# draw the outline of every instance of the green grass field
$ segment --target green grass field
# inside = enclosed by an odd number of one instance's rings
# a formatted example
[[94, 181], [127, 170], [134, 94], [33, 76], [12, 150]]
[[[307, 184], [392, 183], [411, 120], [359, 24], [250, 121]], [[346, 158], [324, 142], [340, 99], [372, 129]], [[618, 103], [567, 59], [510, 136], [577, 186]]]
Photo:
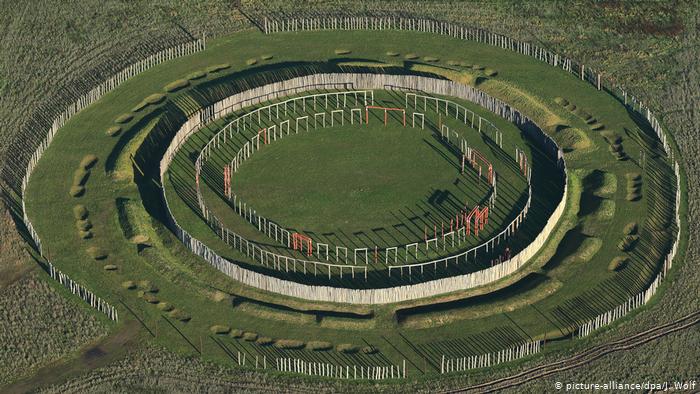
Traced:
[[[337, 32], [264, 35], [250, 31], [214, 40], [203, 53], [169, 62], [133, 78], [72, 119], [58, 135], [37, 167], [28, 188], [27, 209], [51, 259], [58, 267], [117, 306], [124, 321], [137, 320], [153, 334], [151, 340], [172, 350], [231, 365], [230, 348], [265, 357], [284, 355], [351, 365], [397, 364], [406, 359], [410, 375], [419, 378], [439, 372], [439, 357], [484, 353], [547, 335], [548, 339], [568, 334], [574, 325], [612, 308], [648, 285], [670, 243], [669, 220], [672, 216], [674, 183], [666, 159], [639, 137], [648, 133], [615, 99], [562, 71], [493, 47], [425, 34], [398, 32]], [[286, 62], [335, 60], [337, 48], [346, 48], [352, 57], [390, 62], [389, 51], [435, 57], [445, 63], [453, 59], [482, 64], [498, 71], [498, 75], [476, 86], [507, 102], [515, 99], [517, 108], [543, 126], [550, 125], [553, 115], [569, 126], [545, 130], [567, 150], [566, 157], [570, 171], [567, 214], [554, 236], [526, 270], [534, 271], [509, 288], [475, 298], [445, 302], [436, 307], [420, 309], [407, 305], [398, 319], [394, 306], [353, 308], [331, 305], [308, 305], [298, 300], [283, 299], [235, 284], [192, 255], [162, 226], [158, 186], [148, 176], [137, 184], [113, 172], [133, 138], [142, 138], [154, 147], [146, 172], [150, 177], [157, 173], [158, 151], [167, 144], [167, 135], [192, 107], [205, 105], [241, 86], [234, 82], [255, 73], [245, 60], [262, 56], [261, 47], [275, 58], [254, 65], [272, 75], [283, 70]], [[235, 338], [212, 336], [209, 329], [217, 323], [275, 338], [375, 346], [380, 352], [371, 355], [270, 348]], [[194, 82], [191, 87], [167, 95], [166, 101], [134, 114], [118, 138], [104, 135], [115, 119], [169, 83], [220, 62], [232, 64], [230, 69]], [[191, 231], [214, 248], [225, 248], [183, 200], [176, 199], [178, 186], [166, 182], [164, 186], [176, 217]], [[629, 159], [618, 161], [600, 132], [591, 130], [584, 120], [554, 101], [560, 96], [596, 117], [606, 129], [618, 133]], [[183, 323], [121, 284], [147, 280], [158, 288], [153, 297], [171, 304], [191, 318]], [[77, 199], [68, 195], [74, 172], [87, 153], [99, 157], [87, 181], [85, 194]], [[77, 203], [87, 206], [93, 239], [80, 239], [72, 209]], [[623, 252], [616, 247], [632, 217], [640, 226], [639, 239], [633, 248]], [[628, 200], [627, 174], [642, 173], [641, 198]], [[609, 262], [618, 255], [629, 256], [629, 263], [621, 271], [608, 271]], [[128, 239], [135, 234], [149, 236], [151, 247], [141, 250]], [[87, 252], [91, 246], [105, 250], [107, 258], [96, 262]], [[263, 150], [246, 165], [254, 172], [257, 160], [274, 161]], [[640, 149], [650, 153], [647, 165], [641, 169], [637, 161]], [[440, 174], [445, 162], [420, 169]], [[293, 154], [295, 139], [277, 145]], [[278, 206], [269, 201], [270, 216], [290, 214], [271, 210]], [[545, 191], [556, 179], [539, 179]], [[548, 349], [556, 350], [570, 344], [553, 342]], [[204, 144], [206, 132], [192, 138]], [[117, 265], [117, 271], [105, 271], [104, 265]], [[248, 184], [251, 201], [258, 197]], [[398, 168], [415, 163], [399, 161]], [[158, 118], [160, 127], [148, 126]], [[425, 195], [424, 189], [409, 199]], [[184, 156], [182, 166], [193, 157]], [[547, 204], [532, 209], [547, 210]], [[308, 218], [310, 227], [319, 225]]]

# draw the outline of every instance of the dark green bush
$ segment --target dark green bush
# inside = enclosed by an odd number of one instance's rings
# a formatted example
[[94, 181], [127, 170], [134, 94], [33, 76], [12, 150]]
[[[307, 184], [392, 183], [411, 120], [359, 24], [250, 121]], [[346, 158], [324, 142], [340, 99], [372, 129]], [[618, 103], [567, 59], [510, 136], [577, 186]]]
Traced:
[[179, 79], [177, 80], [172, 82], [164, 86], [164, 90], [171, 93], [182, 89], [190, 85], [190, 84], [189, 80], [185, 79]]

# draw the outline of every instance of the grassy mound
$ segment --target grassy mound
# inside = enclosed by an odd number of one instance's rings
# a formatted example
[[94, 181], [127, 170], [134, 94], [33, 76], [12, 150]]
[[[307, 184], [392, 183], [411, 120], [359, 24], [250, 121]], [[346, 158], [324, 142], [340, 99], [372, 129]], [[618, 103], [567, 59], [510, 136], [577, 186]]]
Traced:
[[115, 122], [119, 124], [125, 124], [129, 122], [133, 119], [133, 115], [131, 114], [122, 114], [115, 119]]
[[78, 233], [81, 239], [90, 239], [93, 237], [93, 233], [90, 231], [86, 231], [80, 230]]
[[299, 349], [303, 348], [305, 345], [304, 341], [289, 339], [280, 339], [276, 341], [275, 340], [274, 347], [282, 349]]
[[633, 249], [637, 242], [640, 236], [636, 235], [627, 235], [617, 244], [619, 250], [627, 252]]
[[91, 246], [86, 249], [86, 251], [90, 257], [96, 260], [101, 260], [106, 259], [108, 255], [106, 251], [105, 251], [101, 248], [97, 246]]
[[217, 335], [222, 335], [229, 334], [230, 330], [232, 329], [228, 326], [224, 325], [214, 325], [210, 327], [210, 332]]
[[90, 230], [93, 226], [90, 220], [88, 219], [82, 219], [76, 221], [76, 226], [79, 231], [85, 231]]
[[159, 290], [159, 288], [149, 281], [147, 280], [143, 280], [138, 282], [138, 285], [139, 289], [145, 292], [152, 293], [157, 293]]
[[207, 73], [203, 71], [194, 71], [186, 76], [187, 79], [191, 81], [200, 79], [206, 77]]
[[98, 157], [96, 155], [92, 154], [88, 154], [83, 157], [80, 163], [80, 167], [86, 170], [88, 170], [92, 168], [97, 162], [98, 161]]
[[555, 97], [554, 101], [558, 104], [562, 106], [567, 106], [569, 103], [569, 101], [562, 97]]
[[115, 271], [119, 268], [117, 266], [112, 264], [108, 264], [103, 267], [104, 270], [109, 271]]
[[621, 144], [622, 142], [622, 137], [618, 134], [617, 133], [610, 130], [606, 130], [601, 132], [601, 134], [608, 144]]
[[120, 134], [122, 130], [121, 127], [117, 126], [111, 126], [106, 130], [106, 134], [111, 137], [115, 137], [119, 135]]
[[404, 58], [408, 60], [414, 60], [419, 58], [419, 56], [417, 54], [413, 53], [409, 53], [405, 55]]
[[191, 320], [191, 316], [187, 313], [180, 309], [175, 308], [168, 312], [168, 316], [182, 322], [187, 322]]
[[69, 190], [69, 195], [72, 197], [80, 197], [84, 195], [85, 191], [85, 187], [83, 186], [77, 186], [73, 185]]
[[167, 312], [172, 311], [174, 308], [171, 304], [167, 302], [161, 301], [156, 305], [159, 310]]
[[189, 86], [190, 84], [189, 80], [185, 79], [178, 79], [164, 86], [165, 91], [170, 93], [178, 91]]
[[251, 342], [256, 341], [258, 338], [258, 334], [254, 332], [244, 332], [242, 336], [242, 339], [246, 341]]
[[619, 256], [612, 259], [608, 266], [608, 270], [612, 272], [621, 270], [621, 269], [625, 267], [628, 262], [628, 258], [621, 256]]
[[73, 206], [73, 210], [74, 218], [77, 220], [83, 220], [87, 218], [89, 214], [88, 210], [87, 209], [84, 205], [80, 204]]
[[128, 290], [132, 290], [136, 289], [136, 283], [133, 281], [132, 281], [128, 280], [130, 281], [125, 281], [121, 283], [121, 287]]
[[260, 337], [254, 342], [258, 345], [261, 346], [269, 346], [273, 344], [274, 342], [275, 341], [271, 338], [269, 337]]
[[477, 71], [481, 71], [485, 70], [485, 67], [481, 65], [477, 64], [473, 64], [475, 65], [472, 65], [472, 69]]
[[484, 71], [484, 74], [489, 77], [494, 77], [498, 75], [498, 71], [495, 70], [490, 68], [486, 68]]
[[207, 67], [206, 70], [207, 73], [214, 73], [230, 68], [230, 64], [226, 63], [222, 63], [224, 64], [218, 64]]
[[378, 352], [378, 349], [373, 346], [369, 345], [362, 347], [360, 351], [364, 354], [374, 354]]
[[400, 55], [400, 53], [392, 51], [388, 51], [387, 50], [386, 55], [392, 57], [396, 57]]
[[75, 186], [84, 186], [89, 178], [90, 172], [82, 168], [78, 168], [80, 169], [75, 170], [73, 176], [73, 180], [72, 184]]
[[605, 128], [604, 124], [600, 123], [601, 122], [597, 122], [590, 125], [591, 130], [592, 130], [596, 131], [601, 130]]
[[334, 51], [336, 55], [343, 55], [350, 54], [351, 52], [350, 50], [346, 49], [335, 49], [335, 51]]
[[631, 222], [625, 226], [623, 231], [625, 235], [634, 235], [638, 233], [638, 224], [635, 222]]
[[242, 338], [244, 334], [244, 333], [242, 330], [238, 329], [234, 329], [230, 331], [229, 335], [234, 338]]
[[267, 61], [273, 59], [274, 56], [270, 54], [265, 54], [267, 55], [261, 55], [261, 60]]
[[427, 56], [423, 57], [423, 60], [427, 62], [438, 62], [440, 59], [438, 57], [430, 56]]
[[336, 346], [336, 351], [349, 354], [357, 353], [359, 351], [359, 347], [356, 346], [352, 344], [348, 344], [346, 343], [344, 344], [340, 344]]
[[251, 59], [247, 59], [245, 63], [247, 64], [245, 65], [251, 66], [257, 64], [257, 59], [253, 58], [249, 58]]
[[323, 341], [309, 341], [306, 346], [307, 349], [315, 351], [325, 351], [329, 350], [333, 348], [333, 344], [329, 342]]
[[160, 301], [154, 294], [150, 293], [144, 293], [142, 297], [147, 303], [154, 304], [158, 304]]

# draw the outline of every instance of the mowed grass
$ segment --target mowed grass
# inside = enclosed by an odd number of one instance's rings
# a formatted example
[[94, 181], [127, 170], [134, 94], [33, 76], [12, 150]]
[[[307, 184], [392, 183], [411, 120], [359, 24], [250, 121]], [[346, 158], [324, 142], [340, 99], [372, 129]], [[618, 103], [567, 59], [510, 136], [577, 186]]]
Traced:
[[[362, 330], [322, 327], [317, 322], [305, 324], [236, 313], [228, 303], [213, 302], [208, 295], [213, 285], [235, 294], [256, 294], [230, 280], [187, 252], [156, 220], [151, 223], [162, 243], [159, 257], [142, 256], [120, 230], [115, 201], [119, 197], [142, 199], [134, 184], [127, 181], [116, 182], [105, 173], [105, 161], [121, 139], [135, 135], [128, 130], [149, 114], [142, 109], [116, 139], [103, 134], [113, 124], [113, 120], [167, 84], [213, 64], [231, 63], [230, 73], [246, 69], [245, 60], [260, 56], [262, 52], [275, 54], [273, 62], [300, 60], [325, 60], [335, 57], [334, 48], [347, 48], [355, 56], [383, 61], [388, 50], [404, 53], [429, 53], [442, 60], [460, 52], [466, 61], [477, 62], [499, 70], [497, 79], [517, 85], [519, 91], [541, 98], [541, 104], [585, 133], [601, 149], [581, 157], [567, 157], [570, 168], [603, 168], [622, 182], [625, 173], [641, 171], [634, 160], [618, 162], [609, 154], [601, 134], [588, 130], [582, 120], [573, 119], [552, 100], [566, 92], [567, 98], [588, 111], [612, 130], [634, 130], [638, 127], [618, 101], [564, 72], [530, 59], [492, 47], [432, 35], [397, 32], [333, 32], [303, 33], [263, 36], [253, 31], [211, 41], [208, 51], [159, 66], [131, 80], [71, 120], [54, 141], [39, 164], [28, 188], [27, 211], [57, 267], [119, 307], [122, 320], [135, 320], [134, 314], [151, 330], [159, 326], [157, 342], [171, 350], [229, 364], [233, 361], [208, 335], [213, 324], [227, 325], [274, 338], [329, 341], [335, 344], [366, 342], [379, 348], [380, 358], [366, 361], [343, 355], [356, 363], [384, 360], [397, 364], [406, 358], [410, 375], [418, 377], [439, 371], [439, 358], [443, 353], [452, 356], [498, 350], [554, 330], [564, 334], [570, 326], [608, 309], [646, 286], [659, 263], [654, 252], [654, 238], [649, 231], [641, 230], [639, 246], [649, 253], [629, 252], [630, 263], [617, 273], [606, 269], [612, 258], [621, 254], [615, 245], [632, 217], [645, 229], [648, 216], [647, 201], [652, 201], [655, 218], [672, 209], [672, 204], [665, 204], [668, 174], [662, 157], [653, 166], [655, 181], [643, 184], [664, 186], [646, 188], [640, 202], [626, 202], [622, 186], [610, 198], [615, 201], [615, 214], [595, 236], [605, 241], [590, 262], [572, 265], [557, 273], [545, 267], [543, 273], [563, 284], [552, 295], [523, 306], [513, 297], [513, 311], [471, 320], [454, 321], [440, 327], [417, 330], [404, 329], [399, 336], [389, 308], [372, 308], [376, 324], [373, 329]], [[190, 314], [191, 321], [166, 323], [161, 310], [137, 297], [135, 291], [122, 289], [121, 282], [149, 280], [159, 287], [158, 298]], [[100, 159], [87, 183], [87, 192], [79, 201], [68, 195], [73, 173], [84, 154], [94, 153]], [[89, 210], [95, 236], [90, 240], [81, 240], [74, 230], [73, 206], [80, 202]], [[106, 262], [97, 263], [86, 254], [87, 246], [102, 246], [109, 254]], [[260, 353], [269, 351], [227, 337], [227, 346]], [[319, 360], [334, 361], [332, 354], [294, 353]], [[624, 147], [631, 155], [641, 149], [635, 141], [627, 140]], [[102, 265], [119, 261], [119, 271], [105, 272]], [[544, 111], [529, 112], [524, 108], [524, 113], [538, 122]], [[469, 306], [460, 305], [460, 316], [470, 316]], [[276, 299], [268, 295], [270, 303], [300, 301]], [[188, 89], [168, 95], [167, 102]], [[508, 101], [508, 89], [502, 89], [503, 99]], [[144, 197], [157, 203], [157, 194]], [[507, 310], [508, 295], [500, 306]], [[278, 355], [293, 354], [275, 350]], [[655, 227], [654, 232], [669, 231]]]

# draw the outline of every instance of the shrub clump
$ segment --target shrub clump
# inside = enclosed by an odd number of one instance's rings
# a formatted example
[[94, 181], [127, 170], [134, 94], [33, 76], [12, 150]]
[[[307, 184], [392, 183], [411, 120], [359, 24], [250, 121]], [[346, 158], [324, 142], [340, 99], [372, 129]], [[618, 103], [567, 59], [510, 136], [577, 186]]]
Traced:
[[258, 339], [258, 334], [254, 332], [244, 332], [242, 337], [244, 341], [252, 342]]
[[339, 352], [351, 354], [353, 353], [357, 353], [360, 349], [356, 346], [351, 344], [340, 344], [336, 346], [336, 350]]
[[274, 342], [274, 340], [272, 338], [268, 337], [259, 337], [255, 342], [257, 345], [262, 346], [268, 346], [273, 344]]
[[119, 124], [125, 124], [132, 120], [133, 119], [133, 115], [131, 114], [122, 114], [115, 119], [115, 122]]
[[608, 269], [608, 270], [612, 272], [621, 270], [623, 268], [627, 265], [628, 261], [629, 260], [625, 257], [620, 256], [613, 258], [609, 264]]
[[336, 55], [343, 55], [350, 54], [351, 52], [350, 50], [346, 49], [335, 49], [335, 51], [334, 51]]
[[228, 334], [231, 330], [232, 329], [228, 326], [224, 325], [214, 325], [210, 327], [210, 332], [217, 335], [223, 335]]
[[226, 63], [222, 63], [224, 64], [219, 64], [210, 66], [206, 68], [206, 72], [209, 73], [215, 73], [221, 71], [230, 67], [230, 64]]
[[624, 230], [623, 230], [625, 235], [634, 235], [638, 233], [638, 224], [635, 222], [631, 222], [625, 226]]
[[199, 70], [197, 71], [195, 71], [187, 75], [187, 79], [192, 81], [193, 80], [197, 80], [205, 77], [207, 74], [206, 72]]
[[164, 86], [165, 91], [170, 93], [175, 92], [184, 88], [188, 87], [190, 84], [189, 80], [185, 79], [178, 79]]
[[274, 345], [276, 348], [285, 349], [299, 349], [303, 348], [305, 345], [304, 341], [289, 339], [279, 339], [275, 341]]
[[92, 168], [97, 162], [98, 161], [98, 157], [96, 155], [92, 154], [88, 154], [83, 157], [80, 163], [80, 167], [86, 170], [88, 170]]
[[306, 348], [310, 350], [319, 351], [325, 351], [329, 350], [333, 348], [333, 344], [329, 342], [323, 341], [311, 341], [307, 343]]
[[84, 195], [85, 191], [85, 187], [83, 186], [79, 186], [73, 185], [69, 190], [69, 195], [72, 197], [80, 197]]
[[84, 205], [80, 204], [73, 206], [73, 210], [74, 218], [77, 220], [83, 220], [87, 218], [89, 214], [88, 210], [87, 209]]
[[117, 126], [111, 126], [106, 130], [106, 134], [111, 137], [113, 137], [118, 136], [121, 132], [122, 131], [121, 127]]
[[251, 58], [246, 60], [246, 65], [251, 66], [257, 64], [257, 59], [253, 58]]
[[244, 333], [242, 330], [238, 329], [234, 329], [230, 331], [230, 336], [234, 338], [242, 338], [244, 334]]
[[105, 251], [101, 248], [96, 246], [92, 246], [88, 248], [87, 247], [87, 252], [90, 257], [96, 260], [101, 260], [106, 259], [108, 255], [106, 251]]

